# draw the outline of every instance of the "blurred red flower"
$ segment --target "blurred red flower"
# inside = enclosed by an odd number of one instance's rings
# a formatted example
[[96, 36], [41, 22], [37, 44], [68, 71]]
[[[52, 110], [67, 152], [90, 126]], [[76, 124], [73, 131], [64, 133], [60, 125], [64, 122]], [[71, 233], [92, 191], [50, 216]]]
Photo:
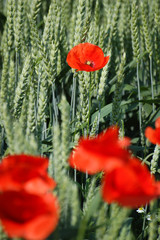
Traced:
[[41, 195], [28, 194], [27, 192], [23, 191], [6, 191], [0, 194], [0, 217], [4, 230], [10, 238], [19, 237], [23, 238], [27, 240], [44, 240], [55, 228], [58, 222], [59, 216], [59, 208], [57, 198], [50, 193], [48, 193]]
[[47, 158], [32, 156], [22, 154], [18, 155], [9, 156], [3, 159], [0, 165], [0, 219], [4, 228], [4, 230], [8, 235], [10, 237], [22, 237], [28, 240], [44, 240], [55, 228], [58, 222], [59, 216], [59, 211], [58, 200], [51, 192], [56, 185], [55, 181], [47, 175], [48, 160]]
[[160, 116], [155, 122], [155, 128], [156, 126], [155, 130], [150, 127], [147, 127], [145, 130], [145, 134], [146, 138], [148, 138], [151, 143], [160, 145]]
[[112, 171], [106, 174], [105, 174], [104, 178], [102, 182], [102, 194], [104, 201], [108, 202], [109, 203], [116, 202], [123, 206], [136, 208], [140, 206], [144, 205], [150, 201], [151, 200], [158, 197], [160, 194], [160, 182], [156, 182], [154, 178], [150, 173], [148, 169], [145, 165], [142, 165], [140, 161], [138, 159], [134, 158], [129, 161], [127, 165], [121, 166], [116, 168]]
[[0, 165], [0, 191], [11, 190], [25, 190], [31, 193], [33, 192], [35, 194], [42, 193], [54, 188], [56, 185], [55, 181], [47, 175], [48, 161], [48, 159], [43, 157], [39, 157], [26, 155], [22, 154], [23, 155], [12, 155], [7, 157], [3, 159], [2, 163]]
[[69, 162], [70, 166], [79, 170], [83, 172], [88, 172], [89, 174], [93, 174], [97, 173], [101, 171], [110, 171], [116, 167], [126, 164], [130, 156], [130, 154], [126, 148], [126, 147], [130, 145], [130, 141], [129, 138], [127, 138], [119, 139], [119, 129], [115, 126], [116, 127], [111, 127], [106, 130], [107, 131], [100, 134], [95, 138], [81, 138], [77, 147], [72, 152], [69, 158]]
[[104, 57], [104, 54], [101, 48], [93, 44], [89, 43], [81, 43], [71, 49], [68, 54], [66, 60], [68, 64], [71, 68], [77, 69], [77, 71], [85, 71], [89, 72], [98, 70], [102, 68], [107, 64], [109, 60], [109, 56]]

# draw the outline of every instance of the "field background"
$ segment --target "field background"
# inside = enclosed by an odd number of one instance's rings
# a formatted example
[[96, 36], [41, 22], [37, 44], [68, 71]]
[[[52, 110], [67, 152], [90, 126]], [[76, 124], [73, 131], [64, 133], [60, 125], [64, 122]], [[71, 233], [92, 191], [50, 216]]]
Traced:
[[[47, 0], [0, 0], [0, 157], [10, 154], [26, 153], [36, 155], [44, 155], [50, 158], [49, 174], [54, 177], [57, 183], [56, 191], [61, 205], [61, 216], [59, 226], [49, 239], [79, 240], [90, 239], [107, 240], [116, 239], [121, 240], [160, 239], [160, 212], [158, 200], [145, 208], [142, 213], [120, 207], [114, 204], [108, 205], [100, 200], [98, 193], [101, 174], [93, 177], [69, 169], [67, 161], [70, 151], [77, 143], [80, 136], [94, 136], [111, 125], [120, 125], [120, 136], [126, 135], [132, 139], [132, 152], [148, 165], [153, 173], [159, 178], [158, 160], [159, 146], [155, 147], [147, 142], [144, 135], [145, 128], [149, 125], [154, 126], [155, 119], [160, 115], [160, 81], [160, 5], [159, 0], [146, 0], [142, 1], [128, 0]], [[66, 62], [67, 54], [72, 47], [83, 42], [89, 42], [101, 47], [105, 55], [110, 55], [110, 62], [102, 69], [95, 72], [77, 72], [69, 67]], [[7, 239], [2, 232], [0, 239]], [[147, 220], [148, 216], [152, 219]], [[153, 155], [155, 151], [153, 164]]]

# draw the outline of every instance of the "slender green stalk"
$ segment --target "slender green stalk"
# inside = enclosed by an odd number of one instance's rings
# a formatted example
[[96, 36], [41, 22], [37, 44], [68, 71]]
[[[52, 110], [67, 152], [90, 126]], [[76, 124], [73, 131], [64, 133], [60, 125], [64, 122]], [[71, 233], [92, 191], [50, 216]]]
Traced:
[[[152, 100], [154, 100], [154, 94], [153, 81], [153, 73], [151, 72], [153, 72], [152, 68], [152, 64], [153, 60], [152, 59], [152, 54], [150, 57], [150, 76], [151, 84], [151, 88]], [[153, 102], [152, 105], [153, 113], [155, 113], [155, 105]]]
[[142, 231], [141, 240], [144, 240], [144, 233], [145, 229], [146, 219], [148, 207], [148, 205], [146, 204], [144, 212], [143, 220]]
[[[141, 100], [140, 84], [139, 75], [139, 62], [137, 62], [137, 80], [138, 94], [138, 100], [140, 101]], [[141, 134], [142, 128], [142, 109], [141, 102], [139, 102], [139, 106], [138, 104], [139, 108], [139, 128]]]
[[77, 74], [78, 73], [74, 72], [73, 77], [72, 91], [71, 102], [71, 117], [70, 118], [73, 123], [75, 116], [75, 108], [76, 104], [75, 106], [76, 102], [76, 86], [77, 78]]
[[91, 105], [91, 93], [92, 95], [91, 86], [91, 72], [89, 78], [90, 80], [89, 85], [88, 100], [88, 120], [87, 131], [87, 135], [89, 135], [90, 129], [90, 119]]

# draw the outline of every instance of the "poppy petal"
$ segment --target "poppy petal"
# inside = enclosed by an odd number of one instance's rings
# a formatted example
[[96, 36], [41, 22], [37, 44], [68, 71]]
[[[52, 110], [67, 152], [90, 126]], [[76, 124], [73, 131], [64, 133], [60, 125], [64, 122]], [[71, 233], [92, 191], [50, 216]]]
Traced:
[[142, 165], [140, 161], [138, 159], [134, 158], [129, 161], [127, 165], [124, 165], [118, 168], [116, 168], [112, 171], [106, 174], [103, 180], [102, 187], [102, 193], [103, 199], [109, 203], [116, 202], [123, 206], [131, 207], [135, 208], [139, 206], [144, 205], [159, 195], [159, 190], [160, 182], [156, 183], [154, 178], [150, 173], [148, 169], [145, 165]]
[[101, 66], [103, 64], [104, 60], [104, 54], [101, 48], [93, 44], [89, 43], [81, 43], [83, 44], [79, 45], [79, 48], [81, 48], [80, 60], [83, 64], [84, 63], [87, 61], [93, 61], [96, 66]]
[[104, 67], [104, 65], [105, 67], [108, 62], [110, 57], [111, 56], [106, 56], [104, 59], [104, 61], [101, 66], [98, 66], [100, 67], [95, 69], [98, 70]]
[[160, 145], [160, 117], [158, 118], [157, 118], [155, 122], [155, 127], [157, 128], [153, 129], [151, 127], [147, 127], [145, 130], [145, 134], [146, 138], [148, 138], [151, 143]]
[[124, 146], [128, 146], [129, 142], [129, 140], [119, 140], [118, 133], [119, 131], [117, 127], [110, 127], [104, 132], [98, 135], [97, 137], [93, 138], [81, 138], [78, 145], [73, 151], [70, 156], [69, 161], [69, 163], [72, 167], [84, 172], [88, 172], [90, 174], [99, 173], [97, 172], [104, 171], [110, 171], [116, 167], [126, 164], [130, 156], [130, 154], [128, 150], [124, 148]]
[[[34, 193], [39, 193], [51, 190], [55, 188], [56, 184], [54, 180], [47, 175], [48, 159], [42, 157], [38, 157], [26, 155], [12, 155], [14, 156], [9, 156], [3, 159], [1, 164], [0, 165], [0, 189], [1, 191], [10, 190], [19, 190], [24, 189], [30, 191], [34, 191]], [[35, 187], [39, 185], [41, 185], [41, 187]]]
[[155, 126], [156, 128], [160, 128], [160, 117], [158, 117], [155, 122]]
[[98, 70], [102, 68], [108, 63], [109, 57], [110, 56], [104, 57], [104, 54], [101, 48], [93, 44], [89, 43], [81, 43], [76, 46], [73, 47], [69, 52], [66, 60], [69, 66], [75, 69], [77, 69], [77, 71], [85, 71], [89, 72]]
[[[59, 208], [57, 198], [50, 193], [39, 196], [27, 193], [23, 191], [19, 192], [11, 191], [7, 191], [0, 195], [0, 216], [4, 230], [8, 235], [10, 237], [22, 237], [28, 240], [42, 240], [46, 238], [55, 228], [58, 222], [59, 216]], [[12, 199], [12, 201], [9, 200]]]
[[[157, 140], [158, 141], [156, 134], [156, 130], [152, 129], [151, 127], [147, 127], [145, 130], [145, 134], [146, 138], [148, 138], [150, 142], [152, 142], [154, 144], [158, 144]], [[159, 143], [160, 145], [160, 142]]]

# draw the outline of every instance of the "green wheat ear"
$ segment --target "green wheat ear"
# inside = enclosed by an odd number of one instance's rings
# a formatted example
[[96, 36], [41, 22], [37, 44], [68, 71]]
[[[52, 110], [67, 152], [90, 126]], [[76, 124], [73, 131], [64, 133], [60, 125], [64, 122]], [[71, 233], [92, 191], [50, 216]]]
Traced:
[[112, 41], [112, 40], [115, 35], [117, 30], [117, 26], [119, 14], [119, 10], [121, 5], [121, 0], [117, 0], [115, 5], [112, 19], [110, 29], [110, 33], [108, 42], [108, 46], [107, 47], [108, 51], [111, 51]]
[[156, 145], [154, 151], [151, 162], [151, 166], [150, 169], [152, 174], [155, 174], [157, 170], [158, 164], [159, 154], [160, 150], [159, 145]]
[[48, 94], [47, 96], [48, 90], [47, 78], [44, 70], [44, 66], [42, 66], [42, 73], [40, 75], [40, 88], [38, 98], [38, 103], [37, 101], [38, 107], [36, 119], [37, 122], [36, 123], [37, 134], [38, 140], [39, 148], [41, 148], [42, 140], [42, 136], [43, 126], [46, 118], [46, 114], [48, 99]]
[[150, 215], [149, 230], [149, 238], [147, 239], [152, 240], [156, 240], [157, 238], [157, 230], [158, 224], [157, 213], [158, 203], [156, 199], [154, 202], [153, 200], [150, 204]]
[[[81, 34], [81, 42], [86, 42], [87, 40], [88, 33], [90, 28], [91, 20], [91, 9], [90, 5], [89, 0], [87, 0], [86, 3], [85, 10], [84, 23]], [[91, 42], [93, 41], [89, 41], [87, 42]]]
[[8, 49], [10, 52], [13, 45], [13, 38], [14, 38], [13, 34], [14, 30], [13, 29], [14, 17], [15, 5], [15, 1], [13, 0], [8, 0], [7, 3], [7, 39]]
[[74, 46], [78, 44], [79, 44], [81, 39], [80, 39], [82, 27], [83, 20], [84, 14], [85, 1], [83, 0], [79, 0], [79, 2], [77, 12], [76, 22], [75, 29], [74, 42]]
[[107, 217], [109, 217], [105, 215], [107, 215], [108, 205], [107, 203], [103, 203], [98, 212], [97, 217], [97, 226], [101, 226], [97, 228], [96, 231], [96, 239], [103, 239], [104, 236], [106, 232], [106, 229], [107, 225], [106, 227]]
[[25, 96], [27, 88], [27, 86], [29, 82], [29, 76], [31, 68], [31, 57], [32, 56], [28, 55], [25, 61], [20, 78], [15, 91], [16, 93], [14, 100], [14, 116], [17, 118], [19, 118], [21, 112], [21, 108], [23, 103], [23, 100]]
[[119, 234], [119, 232], [123, 225], [125, 221], [127, 216], [130, 214], [130, 210], [126, 208], [121, 208], [117, 205], [116, 204], [112, 204], [111, 206], [111, 210], [110, 223], [107, 233], [104, 235], [103, 240], [108, 240], [117, 239]]
[[[89, 73], [87, 73], [79, 72], [78, 75], [79, 91], [80, 97], [79, 95], [80, 101], [80, 109], [79, 109], [81, 116], [83, 124], [83, 126], [80, 126], [83, 128], [83, 132], [86, 136], [86, 125], [89, 120], [89, 104], [88, 99], [89, 93], [89, 89], [90, 88], [86, 88], [86, 84], [88, 87], [90, 81], [90, 77]], [[85, 81], [85, 77], [87, 76], [86, 83]], [[87, 91], [85, 90], [87, 89]]]
[[13, 113], [14, 103], [15, 87], [15, 63], [13, 59], [10, 59], [9, 74], [7, 91], [8, 95], [8, 100], [9, 108], [11, 112], [12, 113]]
[[[106, 82], [107, 76], [109, 70], [110, 64], [110, 58], [106, 66], [103, 68], [99, 82], [98, 91], [98, 99], [101, 100], [105, 91]], [[110, 52], [108, 55], [111, 56]]]
[[8, 148], [8, 153], [12, 154], [13, 152], [14, 154], [14, 136], [13, 123], [13, 119], [12, 119], [10, 114], [9, 111], [7, 103], [3, 102], [3, 105], [1, 102], [0, 106], [1, 104], [0, 111], [1, 109], [2, 126], [4, 127], [6, 135], [8, 147], [9, 149]]
[[56, 124], [55, 126], [54, 124], [53, 131], [53, 154], [51, 160], [50, 166], [53, 170], [51, 171], [53, 171], [53, 175], [56, 181], [59, 182], [60, 180], [60, 173], [62, 170], [62, 166], [61, 149], [60, 133], [60, 129], [58, 124]]
[[8, 81], [8, 74], [9, 58], [9, 54], [7, 50], [4, 54], [3, 65], [1, 79], [0, 86], [1, 84], [0, 94], [0, 98], [2, 102], [4, 102], [8, 101], [8, 83], [7, 85]]
[[62, 95], [61, 101], [59, 105], [61, 113], [61, 118], [62, 122], [61, 127], [61, 147], [62, 147], [61, 151], [61, 155], [63, 163], [63, 166], [66, 168], [68, 164], [67, 162], [69, 154], [70, 138], [70, 124], [69, 119], [70, 107], [64, 95]]
[[36, 114], [35, 109], [36, 97], [36, 93], [35, 93], [33, 80], [31, 79], [30, 87], [29, 88], [29, 92], [28, 96], [29, 100], [27, 112], [27, 118], [26, 135], [29, 136], [30, 136], [31, 133], [34, 133], [36, 126], [36, 116], [35, 116]]
[[28, 101], [29, 95], [27, 94], [24, 99], [23, 102], [20, 115], [19, 120], [21, 126], [25, 135], [26, 132], [27, 126], [27, 122], [28, 114], [27, 116], [28, 110], [28, 103], [29, 99]]
[[126, 53], [124, 53], [122, 57], [121, 63], [120, 64], [119, 69], [117, 73], [117, 82], [116, 82], [114, 95], [112, 108], [112, 112], [111, 125], [113, 125], [118, 124], [120, 127], [120, 122], [121, 116], [120, 118], [121, 110], [120, 108], [122, 96], [123, 85], [124, 77], [124, 70], [126, 59]]
[[17, 10], [14, 17], [14, 31], [15, 45], [15, 49], [17, 53], [20, 49], [22, 44], [23, 34], [23, 29], [24, 29], [23, 25], [24, 19], [24, 2], [23, 0], [19, 0], [17, 6]]
[[142, 20], [143, 30], [145, 42], [147, 51], [148, 52], [150, 57], [151, 57], [153, 53], [152, 48], [151, 38], [150, 33], [148, 26], [147, 17], [146, 19], [146, 14], [143, 2], [141, 2], [141, 12]]
[[136, 1], [133, 1], [132, 6], [131, 22], [131, 26], [132, 42], [133, 54], [137, 62], [139, 61], [140, 53], [139, 39], [138, 28], [137, 20], [138, 18], [138, 8], [136, 4]]
[[[62, 145], [61, 140], [61, 133], [60, 129], [58, 125], [54, 125], [53, 130], [53, 154], [51, 158], [50, 159], [49, 170], [51, 174], [53, 174], [55, 181], [56, 179], [57, 185], [57, 191], [61, 208], [61, 219], [60, 221], [64, 224], [69, 224], [65, 221], [70, 221], [70, 223], [73, 227], [78, 222], [80, 213], [80, 209], [78, 195], [78, 190], [76, 185], [72, 182], [67, 174], [66, 168], [67, 162], [64, 163], [64, 159], [62, 158], [64, 153], [63, 143]], [[63, 95], [61, 102], [61, 111], [67, 111], [62, 107], [66, 106], [66, 100], [64, 104], [65, 97]], [[62, 126], [62, 142], [64, 137], [63, 135], [65, 130], [65, 134], [66, 132], [66, 126]], [[63, 118], [65, 114], [63, 113], [64, 114], [62, 118], [64, 120]], [[62, 153], [62, 149], [63, 147], [63, 151]]]

